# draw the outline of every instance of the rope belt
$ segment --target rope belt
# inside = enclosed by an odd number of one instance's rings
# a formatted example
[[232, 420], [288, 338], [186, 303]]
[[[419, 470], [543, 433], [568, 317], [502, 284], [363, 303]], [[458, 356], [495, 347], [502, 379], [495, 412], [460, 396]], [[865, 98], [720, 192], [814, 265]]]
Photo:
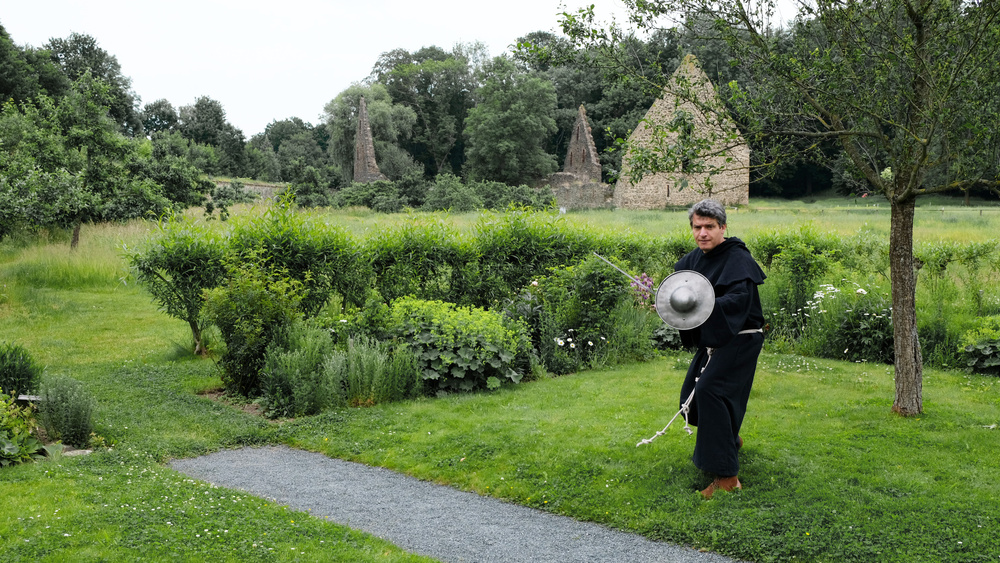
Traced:
[[[659, 431], [651, 437], [643, 440], [637, 443], [636, 447], [650, 443], [658, 437], [664, 434], [678, 416], [683, 413], [685, 422], [683, 429], [687, 431], [690, 436], [694, 431], [690, 428], [688, 418], [690, 409], [690, 405], [694, 397], [695, 391], [694, 387], [686, 400], [681, 406], [679, 410], [663, 429]], [[703, 373], [711, 361], [714, 348], [706, 348], [708, 358], [700, 370], [699, 374]], [[755, 329], [749, 329], [743, 330], [737, 333], [739, 335], [745, 334], [762, 333], [764, 328], [759, 328]], [[696, 384], [701, 377], [694, 378]]]

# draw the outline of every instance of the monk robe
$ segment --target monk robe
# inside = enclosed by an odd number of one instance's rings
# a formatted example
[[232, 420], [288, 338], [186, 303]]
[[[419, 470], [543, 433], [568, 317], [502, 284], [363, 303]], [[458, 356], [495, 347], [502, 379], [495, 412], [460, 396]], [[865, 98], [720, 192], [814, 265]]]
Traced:
[[708, 252], [696, 249], [679, 260], [674, 270], [692, 270], [703, 274], [713, 285], [715, 292], [715, 306], [711, 315], [705, 323], [694, 329], [680, 331], [683, 344], [698, 347], [681, 390], [680, 403], [686, 401], [693, 387], [695, 392], [688, 419], [691, 424], [698, 427], [692, 462], [701, 470], [722, 477], [736, 476], [739, 472], [737, 440], [746, 411], [758, 359], [763, 343], [763, 334], [759, 332], [739, 333], [764, 327], [764, 319], [757, 286], [763, 283], [766, 276], [741, 240], [731, 236]]

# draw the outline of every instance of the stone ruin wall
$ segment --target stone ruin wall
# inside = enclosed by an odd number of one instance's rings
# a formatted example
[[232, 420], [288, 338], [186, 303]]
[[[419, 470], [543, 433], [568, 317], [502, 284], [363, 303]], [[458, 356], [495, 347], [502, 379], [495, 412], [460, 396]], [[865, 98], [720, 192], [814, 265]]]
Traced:
[[[749, 200], [749, 174], [750, 150], [740, 135], [738, 145], [729, 149], [728, 153], [733, 161], [727, 164], [725, 155], [704, 158], [708, 168], [721, 167], [726, 170], [711, 177], [711, 186], [705, 186], [709, 173], [687, 174], [680, 172], [663, 172], [645, 175], [638, 183], [632, 183], [626, 153], [622, 168], [622, 173], [614, 191], [614, 205], [619, 208], [634, 209], [659, 209], [676, 206], [688, 206], [703, 199], [711, 197], [726, 205], [746, 205]], [[644, 119], [649, 122], [665, 124], [671, 121], [678, 110], [687, 111], [695, 120], [695, 135], [711, 126], [692, 102], [678, 102], [665, 90], [664, 96], [654, 102]], [[674, 75], [684, 73], [696, 89], [698, 97], [706, 100], [716, 95], [710, 82], [693, 57], [689, 55]], [[649, 141], [652, 135], [652, 128], [644, 121], [639, 124], [629, 139], [629, 143], [641, 145]], [[735, 123], [727, 119], [723, 126], [736, 128]], [[680, 181], [686, 177], [688, 183], [682, 190]], [[673, 132], [667, 139], [674, 141], [677, 134]]]

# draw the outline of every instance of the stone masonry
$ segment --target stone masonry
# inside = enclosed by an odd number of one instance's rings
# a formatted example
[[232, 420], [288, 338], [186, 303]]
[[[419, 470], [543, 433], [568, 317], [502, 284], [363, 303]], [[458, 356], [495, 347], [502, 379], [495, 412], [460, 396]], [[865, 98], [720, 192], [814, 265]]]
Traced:
[[584, 106], [581, 103], [577, 116], [562, 171], [549, 176], [549, 184], [560, 207], [569, 209], [610, 207], [611, 187], [601, 182], [601, 166]]
[[[629, 137], [628, 145], [654, 148], [652, 122], [665, 128], [681, 110], [691, 116], [693, 126], [692, 137], [707, 141], [712, 148], [703, 160], [706, 169], [722, 170], [712, 176], [706, 171], [691, 173], [680, 170], [645, 174], [638, 182], [632, 182], [631, 168], [628, 163], [631, 151], [627, 152], [623, 161], [621, 174], [614, 191], [615, 207], [631, 209], [660, 209], [671, 206], [686, 206], [708, 197], [714, 198], [726, 205], [748, 204], [750, 151], [732, 119], [723, 110], [707, 115], [693, 103], [676, 96], [679, 91], [693, 92], [701, 105], [716, 108], [722, 107], [708, 78], [693, 55], [687, 55], [672, 77], [662, 96], [654, 102], [644, 118]], [[672, 132], [666, 135], [666, 143], [676, 143], [680, 133]]]
[[387, 179], [380, 171], [376, 162], [374, 147], [365, 99], [361, 96], [359, 105], [358, 122], [356, 137], [353, 181], [359, 183], [366, 183]]

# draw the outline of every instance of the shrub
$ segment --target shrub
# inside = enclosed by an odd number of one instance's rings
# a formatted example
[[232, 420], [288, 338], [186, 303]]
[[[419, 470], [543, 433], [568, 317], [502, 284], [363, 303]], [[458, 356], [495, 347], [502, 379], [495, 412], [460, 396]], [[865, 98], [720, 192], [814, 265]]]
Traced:
[[512, 206], [524, 208], [541, 209], [551, 206], [555, 198], [550, 186], [538, 189], [532, 188], [526, 185], [511, 186], [502, 182], [490, 181], [474, 182], [469, 185], [482, 202], [482, 208], [496, 210], [504, 210]]
[[961, 340], [962, 359], [967, 371], [972, 372], [993, 375], [1000, 375], [1000, 317], [988, 317], [980, 321], [980, 326], [965, 333]]
[[[629, 287], [628, 279], [596, 257], [590, 256], [578, 265], [552, 268], [548, 276], [542, 276], [528, 284], [517, 298], [508, 302], [505, 312], [508, 316], [521, 320], [528, 327], [531, 340], [543, 364], [548, 371], [558, 374], [568, 373], [592, 364], [598, 359], [616, 362], [615, 352], [631, 357], [632, 351], [642, 348], [651, 352], [650, 338], [655, 324], [636, 339], [634, 321], [640, 317], [644, 319], [640, 324], [647, 326], [646, 315], [636, 315], [635, 295]], [[608, 348], [612, 341], [617, 342], [615, 351]]]
[[54, 377], [45, 381], [41, 388], [39, 410], [39, 419], [48, 436], [52, 439], [59, 440], [66, 444], [77, 447], [85, 447], [88, 443], [93, 430], [93, 420], [92, 415], [95, 404], [91, 395], [87, 392], [82, 383], [69, 377]]
[[303, 321], [293, 321], [284, 333], [279, 333], [267, 348], [260, 377], [262, 400], [266, 415], [273, 418], [316, 414], [329, 407], [334, 401], [339, 391], [327, 378], [323, 366], [326, 358], [334, 352], [333, 342], [328, 331], [311, 325]]
[[503, 381], [518, 382], [534, 368], [534, 360], [530, 342], [523, 324], [497, 313], [476, 308], [460, 308], [452, 304], [436, 301], [427, 301], [406, 297], [394, 302], [390, 311], [388, 326], [391, 334], [412, 347], [426, 385], [435, 391], [470, 391], [484, 388], [497, 389]]
[[408, 203], [400, 194], [395, 182], [386, 180], [366, 183], [353, 183], [343, 188], [337, 192], [333, 199], [334, 204], [339, 207], [366, 207], [375, 211], [386, 212], [398, 212]]
[[7, 395], [0, 389], [0, 467], [39, 459], [43, 446], [31, 433], [34, 426], [34, 419], [30, 408], [18, 406], [15, 401], [15, 394]]
[[461, 238], [458, 232], [444, 222], [439, 221], [425, 225], [409, 222], [397, 227], [382, 230], [367, 239], [364, 251], [374, 271], [376, 288], [387, 301], [408, 295], [430, 300], [440, 300], [462, 304], [470, 302], [477, 271], [477, 262], [473, 246]]
[[334, 205], [335, 201], [329, 180], [317, 169], [312, 166], [306, 166], [296, 180], [290, 184], [289, 188], [294, 194], [296, 203], [303, 207], [329, 207]]
[[237, 258], [249, 261], [259, 260], [302, 285], [301, 308], [307, 317], [317, 314], [334, 293], [340, 294], [346, 304], [362, 305], [365, 297], [365, 291], [370, 279], [370, 269], [361, 259], [360, 249], [343, 228], [323, 224], [297, 212], [291, 195], [285, 195], [270, 206], [262, 218], [249, 218], [239, 223], [233, 230], [230, 247]]
[[457, 177], [448, 173], [437, 175], [434, 183], [428, 188], [423, 208], [430, 211], [441, 210], [448, 210], [459, 213], [472, 211], [483, 208], [483, 200], [472, 187], [465, 184]]
[[577, 263], [592, 252], [596, 245], [596, 237], [587, 231], [571, 228], [557, 213], [535, 212], [521, 209], [499, 214], [484, 213], [477, 225], [474, 245], [476, 253], [480, 258], [480, 277], [478, 290], [473, 297], [475, 306], [486, 307], [504, 303], [530, 282], [551, 268]]
[[777, 313], [772, 318], [772, 322], [777, 330], [784, 330], [794, 336], [801, 335], [810, 318], [804, 311], [810, 298], [816, 292], [819, 278], [829, 269], [831, 260], [812, 246], [800, 241], [794, 240], [787, 243], [773, 259], [773, 269], [771, 273], [767, 295], [776, 295], [777, 301], [772, 309]]
[[234, 205], [242, 203], [250, 203], [256, 200], [256, 194], [247, 190], [243, 182], [234, 178], [229, 183], [217, 184], [211, 187], [210, 198], [206, 203], [205, 207], [206, 215], [211, 218], [215, 210], [219, 209], [219, 217], [223, 222], [229, 218], [229, 213], [228, 208]]
[[289, 278], [285, 270], [274, 268], [265, 263], [255, 251], [250, 251], [242, 258], [226, 258], [227, 279], [224, 285], [206, 292], [205, 310], [208, 317], [218, 328], [227, 347], [219, 361], [223, 383], [227, 390], [248, 397], [258, 396], [260, 390], [260, 373], [263, 368], [267, 349], [277, 336], [285, 333], [296, 319], [301, 318], [300, 305], [303, 293], [302, 282]]
[[43, 371], [42, 367], [37, 363], [26, 349], [16, 343], [0, 342], [0, 392], [7, 392], [15, 397], [20, 393], [28, 393], [36, 389]]
[[158, 235], [136, 251], [125, 250], [126, 257], [137, 282], [145, 287], [152, 295], [154, 301], [169, 315], [187, 322], [191, 330], [195, 355], [206, 353], [201, 337], [206, 325], [202, 312], [205, 291], [219, 286], [225, 277], [223, 262], [225, 243], [214, 231], [200, 224], [187, 221], [166, 221], [160, 225]]
[[351, 406], [369, 406], [379, 403], [407, 399], [419, 395], [423, 387], [422, 372], [415, 356], [407, 346], [399, 346], [362, 336], [349, 339], [346, 351], [337, 352], [328, 359], [324, 366], [331, 381], [340, 381], [344, 401]]
[[801, 344], [803, 352], [808, 355], [853, 361], [865, 361], [892, 364], [894, 360], [894, 336], [891, 311], [891, 300], [887, 293], [875, 288], [865, 288], [856, 284], [842, 291], [833, 285], [823, 285], [803, 310], [802, 315], [808, 315], [811, 320], [802, 338]]

